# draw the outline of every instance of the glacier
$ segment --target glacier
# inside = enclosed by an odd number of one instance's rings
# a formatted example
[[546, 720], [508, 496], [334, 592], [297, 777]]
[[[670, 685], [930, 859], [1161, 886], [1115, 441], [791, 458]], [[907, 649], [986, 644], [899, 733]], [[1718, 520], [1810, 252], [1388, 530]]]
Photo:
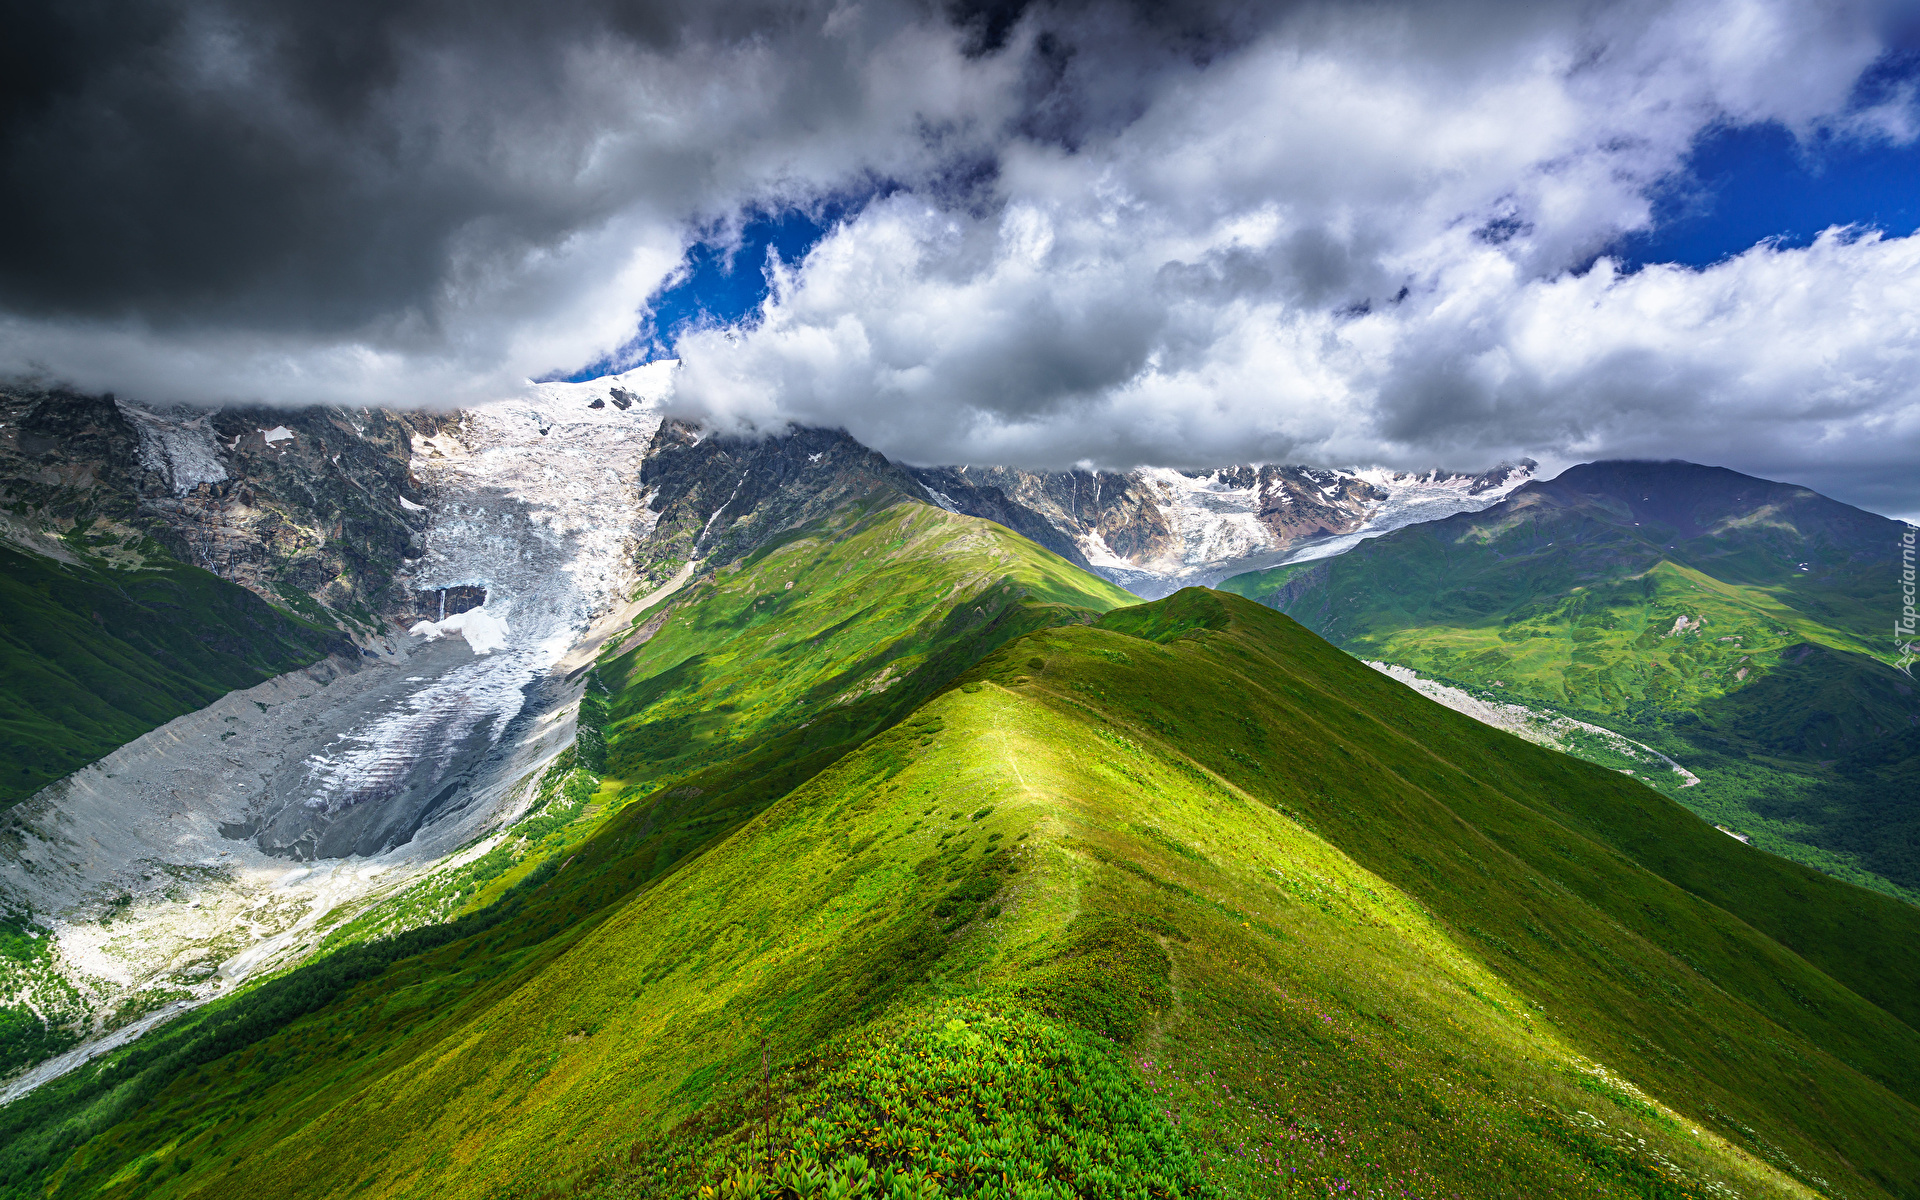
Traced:
[[[1, 1103], [188, 1007], [296, 963], [317, 948], [326, 930], [415, 884], [423, 874], [483, 853], [524, 808], [539, 770], [572, 742], [580, 646], [633, 589], [632, 550], [654, 519], [633, 483], [658, 425], [672, 364], [657, 364], [586, 384], [540, 384], [532, 396], [473, 408], [413, 449], [429, 512], [422, 556], [405, 571], [408, 588], [485, 587], [486, 603], [424, 629], [363, 639], [358, 659], [339, 655], [230, 695], [144, 735], [9, 810], [0, 844], [0, 908], [30, 917], [54, 947], [53, 963], [8, 1000], [90, 1032], [81, 1045], [14, 1078], [0, 1092]], [[178, 492], [213, 477], [220, 463], [205, 419], [131, 409], [143, 456]], [[158, 1007], [133, 1022], [109, 1029], [111, 1015], [133, 1000]]]

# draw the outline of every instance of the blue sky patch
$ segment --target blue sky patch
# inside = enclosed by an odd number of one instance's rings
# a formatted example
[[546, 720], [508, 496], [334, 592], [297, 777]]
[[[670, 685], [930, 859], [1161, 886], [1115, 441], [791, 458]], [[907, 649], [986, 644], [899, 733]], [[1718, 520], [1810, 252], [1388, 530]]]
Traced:
[[637, 335], [613, 353], [573, 373], [550, 377], [577, 383], [674, 355], [677, 338], [690, 329], [752, 325], [770, 290], [770, 255], [789, 265], [800, 262], [835, 225], [856, 215], [870, 196], [833, 200], [811, 211], [793, 208], [748, 213], [736, 243], [725, 236], [724, 229], [715, 226], [689, 250], [677, 275], [642, 307]]
[[1786, 246], [1807, 246], [1820, 231], [1835, 225], [1870, 225], [1892, 236], [1905, 236], [1920, 228], [1920, 146], [1832, 141], [1803, 146], [1782, 126], [1771, 124], [1718, 130], [1699, 140], [1689, 159], [1687, 173], [1673, 182], [1656, 201], [1654, 229], [1622, 240], [1612, 250], [1631, 268], [1665, 261], [1701, 267], [1737, 254], [1768, 238]]

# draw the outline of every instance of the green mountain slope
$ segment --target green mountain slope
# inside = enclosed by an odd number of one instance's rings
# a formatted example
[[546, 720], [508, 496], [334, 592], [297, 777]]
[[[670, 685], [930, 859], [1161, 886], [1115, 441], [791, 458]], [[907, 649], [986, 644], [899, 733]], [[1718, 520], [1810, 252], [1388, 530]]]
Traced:
[[597, 779], [589, 795], [579, 781], [547, 789], [553, 799], [536, 813], [540, 832], [464, 871], [428, 880], [396, 904], [338, 931], [339, 942], [410, 925], [409, 913], [476, 911], [545, 862], [567, 856], [617, 813], [622, 815], [633, 883], [655, 877], [696, 847], [712, 842], [915, 706], [1006, 641], [1050, 624], [1087, 620], [1136, 598], [990, 522], [955, 515], [907, 498], [887, 481], [850, 481], [841, 506], [782, 532], [636, 617], [632, 631], [604, 648], [583, 700], [579, 762]]
[[1684, 463], [1597, 463], [1571, 469], [1552, 482], [1528, 484], [1493, 509], [1394, 532], [1332, 559], [1236, 577], [1222, 587], [1275, 606], [1355, 654], [1409, 667], [1488, 698], [1567, 713], [1624, 733], [1678, 758], [1704, 782], [1682, 789], [1678, 777], [1654, 779], [1696, 812], [1748, 834], [1768, 849], [1909, 899], [1920, 898], [1920, 800], [1914, 763], [1920, 748], [1920, 698], [1911, 679], [1889, 667], [1899, 524], [1791, 486]]
[[[575, 840], [458, 922], [349, 950], [187, 1020], [0, 1111], [0, 1186], [6, 1195], [1170, 1196], [1315, 1193], [1501, 1196], [1913, 1196], [1920, 1174], [1920, 1046], [1899, 951], [1920, 934], [1920, 912], [1731, 842], [1637, 782], [1489, 729], [1422, 699], [1264, 607], [1203, 590], [1110, 612], [1101, 586], [995, 526], [891, 500], [850, 510], [699, 585], [602, 662], [606, 778]], [[1706, 896], [1670, 860], [1705, 863]]]
[[109, 567], [77, 547], [70, 564], [0, 544], [0, 809], [169, 720], [207, 705], [221, 695], [316, 661], [345, 639], [272, 608], [252, 593], [200, 569], [172, 563], [163, 556], [134, 570]]

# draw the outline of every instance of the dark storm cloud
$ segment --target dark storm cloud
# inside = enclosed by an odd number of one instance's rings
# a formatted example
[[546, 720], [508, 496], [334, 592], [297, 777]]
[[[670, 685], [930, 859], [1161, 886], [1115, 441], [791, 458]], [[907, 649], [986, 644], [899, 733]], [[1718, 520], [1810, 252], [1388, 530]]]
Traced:
[[62, 3], [20, 6], [8, 23], [0, 176], [0, 302], [23, 314], [140, 315], [162, 324], [209, 321], [327, 333], [427, 305], [454, 272], [551, 244], [628, 202], [640, 186], [663, 208], [686, 207], [702, 173], [697, 151], [671, 147], [637, 179], [597, 173], [590, 157], [625, 115], [584, 95], [574, 59], [585, 47], [623, 45], [667, 55], [686, 47], [736, 44], [804, 19], [803, 9], [779, 4], [450, 3], [439, 0], [142, 4]]
[[[728, 52], [766, 46], [794, 84], [783, 98], [795, 138], [850, 115], [852, 55], [827, 32], [832, 6], [806, 3], [564, 0], [536, 5], [495, 0], [96, 3], [20, 4], [9, 18], [0, 83], [0, 302], [12, 311], [337, 333], [401, 313], [422, 312], [459, 276], [539, 250], [634, 204], [680, 219], [697, 217], [732, 148], [701, 137], [645, 138], [648, 114], [593, 77], [592, 59], [671, 87], [731, 85], [724, 75], [703, 81], [660, 69], [676, 59], [710, 61], [723, 73]], [[1199, 5], [1145, 5], [1084, 25], [1078, 42], [1050, 32], [1023, 49], [1016, 110], [992, 116], [1065, 144], [1137, 110], [1138, 69], [1218, 52], [1245, 33], [1246, 20]], [[877, 5], [879, 34], [912, 23], [950, 23], [974, 57], [1001, 53], [1029, 6], [991, 3], [929, 10], [909, 4]], [[993, 144], [931, 122], [921, 132], [935, 173], [991, 172]], [[711, 135], [729, 135], [756, 97], [740, 95], [741, 112], [720, 114]], [[873, 147], [876, 164], [900, 155]]]
[[966, 57], [966, 34], [937, 9], [911, 3], [519, 3], [367, 2], [87, 4], [20, 5], [9, 19], [0, 172], [0, 369], [173, 398], [461, 403], [512, 388], [525, 376], [593, 360], [631, 336], [638, 305], [673, 267], [690, 236], [753, 205], [777, 207], [875, 186], [926, 186], [960, 171], [991, 178], [996, 141], [1015, 116], [1021, 73], [1006, 54]]
[[100, 3], [16, 5], [0, 59], [0, 367], [163, 400], [467, 404], [616, 353], [645, 321], [637, 307], [675, 272], [691, 239], [757, 212], [864, 197], [802, 262], [786, 264], [750, 327], [684, 338], [676, 404], [742, 429], [829, 423], [916, 461], [1196, 465], [1254, 458], [1395, 464], [1630, 453], [1757, 464], [1795, 457], [1868, 474], [1920, 453], [1918, 252], [1908, 238], [1837, 237], [1797, 250], [1766, 246], [1704, 270], [1621, 273], [1599, 254], [1646, 224], [1702, 130], [1775, 123], [1805, 138], [1910, 141], [1919, 122], [1899, 51], [1914, 5], [1733, 0], [1291, 4], [818, 2]]

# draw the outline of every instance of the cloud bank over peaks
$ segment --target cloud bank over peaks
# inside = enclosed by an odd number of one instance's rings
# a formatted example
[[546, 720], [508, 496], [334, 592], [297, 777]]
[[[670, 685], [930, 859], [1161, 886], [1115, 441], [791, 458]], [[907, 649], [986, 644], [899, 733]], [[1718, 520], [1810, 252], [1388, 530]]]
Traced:
[[1701, 270], [1658, 266], [1627, 275], [1600, 253], [1650, 221], [1650, 192], [1675, 173], [1702, 132], [1733, 122], [1777, 121], [1810, 137], [1909, 136], [1911, 92], [1897, 87], [1862, 106], [1859, 81], [1885, 56], [1883, 12], [1741, 3], [1618, 7], [1588, 21], [1548, 10], [1483, 12], [1484, 30], [1378, 6], [1300, 16], [1203, 67], [1166, 68], [1145, 85], [1137, 117], [1072, 147], [1021, 140], [1002, 148], [994, 206], [966, 211], [909, 193], [872, 205], [781, 278], [755, 326], [683, 338], [679, 404], [739, 428], [838, 422], [874, 446], [915, 461], [1118, 466], [1258, 460], [1476, 465], [1520, 454], [1565, 461], [1598, 455], [1683, 456], [1790, 474], [1896, 510], [1920, 508], [1920, 484], [1895, 497], [1920, 452], [1913, 364], [1920, 267], [1912, 238], [1836, 229], [1800, 250], [1763, 245]]
[[156, 400], [465, 404], [635, 351], [695, 240], [745, 214], [855, 204], [801, 260], [776, 266], [770, 296], [749, 322], [679, 335], [676, 407], [733, 429], [832, 424], [907, 460], [1119, 467], [1265, 460], [1477, 467], [1506, 456], [1675, 455], [1788, 475], [1902, 512], [1920, 509], [1914, 374], [1916, 260], [1910, 229], [1836, 231], [1798, 248], [1765, 244], [1701, 269], [1622, 269], [1606, 254], [1653, 221], [1654, 197], [1682, 184], [1690, 150], [1713, 131], [1772, 124], [1812, 144], [1914, 139], [1913, 4], [1771, 0], [1157, 5], [1110, 0], [998, 3], [563, 0], [548, 6], [292, 1], [271, 7], [179, 0], [125, 14], [79, 3], [44, 7], [36, 59], [16, 62], [0, 112], [0, 373], [31, 372]]
[[1019, 63], [964, 55], [965, 33], [911, 5], [567, 1], [546, 5], [294, 0], [265, 7], [226, 0], [159, 0], [128, 11], [83, 3], [28, 6], [38, 41], [13, 41], [0, 109], [0, 370], [165, 400], [459, 404], [524, 388], [526, 379], [595, 360], [631, 338], [638, 306], [678, 264], [694, 231], [752, 205], [798, 204], [882, 177], [920, 183], [955, 155], [979, 157], [1011, 115]]

